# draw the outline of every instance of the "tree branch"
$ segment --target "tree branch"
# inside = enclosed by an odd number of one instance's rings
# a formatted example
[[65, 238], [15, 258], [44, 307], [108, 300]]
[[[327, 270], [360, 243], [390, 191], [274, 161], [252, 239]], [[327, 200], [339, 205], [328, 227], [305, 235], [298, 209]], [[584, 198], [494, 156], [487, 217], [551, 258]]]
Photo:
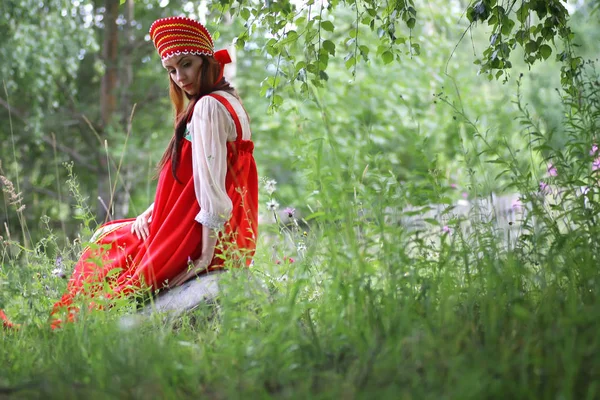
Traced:
[[98, 169], [90, 165], [89, 157], [85, 157], [75, 150], [68, 147], [59, 143], [48, 137], [42, 135], [42, 141], [54, 147], [55, 146], [60, 151], [69, 155], [84, 167], [94, 172], [98, 172]]

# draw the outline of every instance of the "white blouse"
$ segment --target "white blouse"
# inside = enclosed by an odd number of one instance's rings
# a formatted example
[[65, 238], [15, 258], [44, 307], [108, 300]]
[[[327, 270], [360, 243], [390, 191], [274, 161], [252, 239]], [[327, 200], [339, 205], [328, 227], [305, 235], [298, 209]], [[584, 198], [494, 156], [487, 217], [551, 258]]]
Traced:
[[[204, 96], [196, 104], [190, 121], [187, 126], [192, 146], [193, 177], [196, 197], [201, 209], [195, 219], [199, 223], [212, 229], [220, 230], [229, 219], [232, 209], [232, 203], [226, 191], [225, 183], [227, 171], [227, 151], [226, 142], [236, 140], [237, 136], [235, 124], [228, 110], [217, 100], [210, 96]], [[247, 115], [241, 103], [235, 96], [223, 91], [218, 91], [214, 93], [224, 97], [230, 102], [237, 114], [242, 130], [242, 139], [250, 140], [251, 134]]]

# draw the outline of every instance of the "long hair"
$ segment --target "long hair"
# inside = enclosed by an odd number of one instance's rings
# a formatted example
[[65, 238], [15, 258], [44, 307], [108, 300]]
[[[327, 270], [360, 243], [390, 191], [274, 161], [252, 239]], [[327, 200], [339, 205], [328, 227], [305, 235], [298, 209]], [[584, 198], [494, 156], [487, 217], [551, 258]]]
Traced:
[[174, 116], [174, 133], [158, 165], [158, 174], [171, 160], [171, 171], [174, 178], [177, 182], [181, 183], [177, 177], [176, 173], [179, 161], [181, 148], [181, 143], [184, 137], [187, 123], [197, 101], [202, 97], [215, 91], [221, 90], [230, 93], [239, 99], [238, 94], [228, 81], [223, 77], [216, 84], [214, 83], [220, 72], [221, 65], [211, 56], [200, 55], [203, 60], [196, 83], [199, 90], [197, 95], [191, 96], [186, 93], [169, 77], [170, 86], [169, 91], [170, 98], [173, 106]]

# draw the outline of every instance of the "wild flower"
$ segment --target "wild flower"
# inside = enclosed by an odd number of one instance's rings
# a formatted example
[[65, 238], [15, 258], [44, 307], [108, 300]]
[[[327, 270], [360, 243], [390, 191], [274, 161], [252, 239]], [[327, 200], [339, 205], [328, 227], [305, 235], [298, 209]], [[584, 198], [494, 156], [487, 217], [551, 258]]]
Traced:
[[0, 175], [0, 181], [3, 186], [3, 191], [9, 195], [9, 204], [17, 206], [21, 209], [22, 196], [21, 192], [17, 193], [12, 182], [9, 179], [2, 175]]
[[265, 183], [265, 189], [268, 194], [271, 195], [276, 191], [276, 186], [277, 182], [276, 181], [271, 179], [272, 180], [267, 180]]
[[452, 189], [457, 189], [458, 187], [459, 186], [455, 183], [451, 183], [450, 186]]
[[55, 268], [51, 272], [52, 276], [58, 277], [62, 279], [66, 278], [66, 273], [65, 275], [63, 260], [61, 256], [58, 256], [55, 261]]
[[469, 196], [467, 192], [462, 192], [462, 195], [463, 199], [467, 199]]
[[595, 155], [598, 151], [598, 146], [595, 142], [592, 146], [590, 151], [589, 154], [591, 156]]
[[278, 209], [279, 205], [279, 204], [276, 200], [272, 199], [267, 202], [267, 210], [271, 211], [275, 211]]
[[295, 214], [295, 208], [288, 207], [284, 209], [284, 213], [289, 217], [287, 218], [293, 218]]
[[551, 163], [549, 163], [547, 167], [547, 172], [550, 177], [556, 177], [558, 174], [556, 167]]
[[[291, 264], [295, 262], [295, 259], [291, 257], [285, 257], [284, 256], [283, 263], [287, 263]], [[276, 260], [275, 263], [277, 265], [279, 265], [283, 262], [280, 260]]]
[[444, 234], [450, 234], [450, 236], [453, 232], [452, 227], [451, 229], [448, 225], [444, 225], [442, 228], [443, 235]]
[[600, 169], [600, 157], [598, 157], [593, 161], [592, 166], [592, 171], [596, 171]]
[[539, 186], [540, 192], [543, 194], [547, 194], [550, 192], [550, 188], [548, 184], [546, 182], [542, 181], [540, 181]]

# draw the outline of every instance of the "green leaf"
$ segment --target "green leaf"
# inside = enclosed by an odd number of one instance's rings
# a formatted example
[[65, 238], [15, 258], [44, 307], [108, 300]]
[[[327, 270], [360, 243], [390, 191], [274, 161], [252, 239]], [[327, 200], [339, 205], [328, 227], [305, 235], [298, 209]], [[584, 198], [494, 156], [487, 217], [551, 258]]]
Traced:
[[330, 40], [326, 40], [322, 42], [322, 47], [326, 50], [333, 56], [335, 56], [335, 44]]
[[356, 64], [356, 59], [352, 54], [350, 57], [349, 56], [345, 62], [345, 65], [348, 70]]
[[243, 19], [247, 21], [248, 20], [250, 16], [250, 12], [249, 9], [245, 8], [244, 8], [240, 10], [240, 15]]
[[385, 51], [382, 55], [382, 59], [384, 63], [384, 64], [388, 64], [392, 62], [394, 60], [394, 56], [392, 52], [389, 51]]
[[332, 32], [334, 31], [334, 24], [330, 21], [322, 21], [321, 24], [321, 28], [327, 31]]
[[298, 36], [297, 32], [293, 30], [287, 32], [286, 37], [278, 42], [278, 47], [280, 47], [289, 43], [291, 43], [297, 40]]
[[416, 19], [411, 17], [412, 18], [409, 18], [407, 22], [406, 22], [409, 29], [413, 29], [415, 27]]
[[523, 3], [523, 5], [516, 11], [516, 15], [519, 22], [524, 23], [526, 20], [529, 14], [529, 7], [528, 3]]
[[525, 49], [527, 53], [531, 53], [535, 52], [538, 48], [538, 44], [534, 41], [530, 41], [525, 45]]
[[508, 36], [511, 32], [515, 24], [515, 22], [507, 17], [502, 18], [502, 26], [501, 31], [503, 35]]
[[542, 56], [544, 59], [548, 59], [552, 53], [552, 48], [548, 45], [546, 44], [544, 44], [540, 46], [539, 51]]
[[272, 103], [274, 106], [278, 106], [282, 104], [283, 103], [283, 99], [282, 96], [278, 95], [274, 95], [272, 99]]
[[415, 55], [420, 55], [420, 45], [417, 43], [413, 43], [412, 42], [411, 47], [413, 50]]

